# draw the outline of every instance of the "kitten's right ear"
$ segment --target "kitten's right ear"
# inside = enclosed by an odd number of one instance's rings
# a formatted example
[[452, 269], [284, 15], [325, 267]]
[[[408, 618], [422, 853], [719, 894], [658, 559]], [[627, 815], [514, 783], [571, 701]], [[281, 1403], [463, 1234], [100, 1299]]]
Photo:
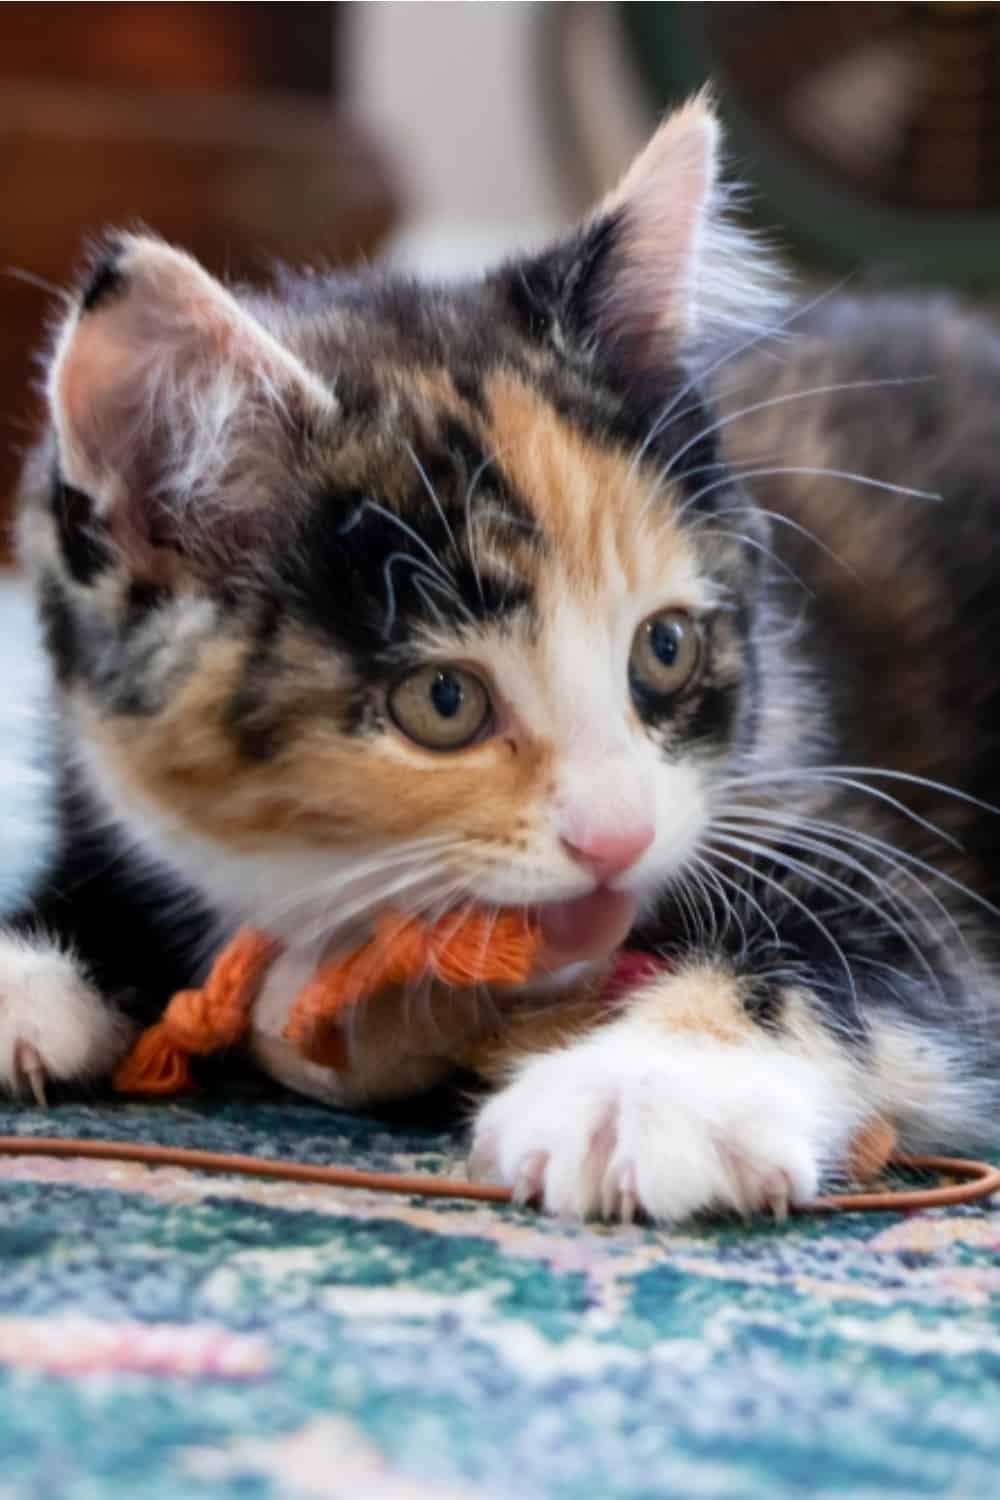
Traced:
[[[252, 466], [246, 464], [245, 443], [271, 449], [294, 424], [331, 415], [336, 406], [331, 390], [193, 258], [147, 236], [123, 235], [106, 246], [94, 264], [78, 302], [60, 331], [48, 376], [48, 394], [63, 485], [88, 497], [96, 519], [125, 550], [170, 541], [172, 533], [208, 531], [222, 541], [226, 526], [269, 497], [255, 493]], [[234, 469], [242, 471], [239, 489], [225, 481]]]

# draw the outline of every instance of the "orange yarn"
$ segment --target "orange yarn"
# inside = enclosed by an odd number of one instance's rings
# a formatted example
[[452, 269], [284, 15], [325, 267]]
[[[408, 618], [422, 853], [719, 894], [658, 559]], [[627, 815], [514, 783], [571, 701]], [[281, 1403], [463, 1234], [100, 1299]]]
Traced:
[[[524, 914], [519, 912], [473, 913], [446, 916], [429, 926], [396, 913], [378, 918], [373, 937], [357, 951], [322, 965], [294, 999], [283, 1034], [298, 1044], [309, 1059], [340, 1069], [348, 1062], [335, 1020], [344, 1007], [378, 991], [429, 976], [456, 987], [483, 982], [509, 985], [529, 978], [538, 956], [539, 936]], [[221, 953], [201, 990], [181, 991], [173, 997], [160, 1022], [143, 1033], [114, 1076], [114, 1086], [119, 1092], [164, 1095], [191, 1087], [190, 1056], [208, 1054], [238, 1042], [245, 1033], [264, 972], [280, 947], [253, 929], [243, 929]]]
[[353, 955], [322, 965], [295, 999], [284, 1029], [285, 1038], [307, 1047], [316, 1029], [332, 1020], [345, 1007], [376, 991], [430, 975], [455, 988], [476, 983], [510, 984], [524, 981], [532, 973], [539, 946], [537, 934], [521, 912], [503, 912], [495, 915], [474, 912], [461, 916], [445, 916], [429, 927], [417, 920], [390, 913], [377, 920], [373, 937]]
[[114, 1074], [113, 1085], [118, 1092], [163, 1095], [181, 1091], [191, 1086], [189, 1060], [192, 1055], [206, 1055], [238, 1041], [245, 1032], [263, 974], [276, 955], [278, 946], [254, 929], [242, 929], [217, 958], [202, 989], [180, 991], [173, 996], [160, 1022], [145, 1031]]

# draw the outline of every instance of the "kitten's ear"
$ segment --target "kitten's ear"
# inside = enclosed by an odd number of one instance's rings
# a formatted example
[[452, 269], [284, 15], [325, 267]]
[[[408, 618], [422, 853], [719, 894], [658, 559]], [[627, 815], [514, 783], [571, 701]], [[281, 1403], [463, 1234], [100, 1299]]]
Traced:
[[725, 189], [720, 182], [721, 131], [708, 94], [704, 91], [668, 117], [594, 215], [583, 237], [595, 247], [587, 294], [589, 320], [599, 338], [631, 366], [648, 369], [682, 356], [691, 356], [772, 328], [780, 308], [779, 278], [769, 259], [750, 233], [728, 218]]
[[[108, 245], [95, 263], [78, 302], [61, 329], [49, 371], [48, 390], [63, 484], [88, 496], [97, 520], [125, 546], [147, 539], [170, 540], [171, 531], [203, 521], [225, 522], [218, 509], [252, 507], [259, 501], [244, 446], [272, 447], [281, 430], [332, 411], [335, 402], [328, 388], [193, 258], [146, 236], [121, 236]], [[226, 481], [235, 467], [244, 472], [238, 495]]]

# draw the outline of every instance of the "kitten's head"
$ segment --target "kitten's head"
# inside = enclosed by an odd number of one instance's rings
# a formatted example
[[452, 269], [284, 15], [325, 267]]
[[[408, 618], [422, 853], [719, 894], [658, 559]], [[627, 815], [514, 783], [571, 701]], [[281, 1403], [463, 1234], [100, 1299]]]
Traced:
[[226, 289], [186, 256], [152, 239], [125, 235], [108, 243], [59, 333], [48, 379], [53, 431], [23, 519], [51, 651], [87, 769], [130, 830], [232, 914], [293, 932], [306, 920], [331, 928], [387, 903], [423, 910], [465, 903], [542, 905], [551, 943], [569, 960], [617, 941], [634, 902], [657, 890], [694, 855], [710, 809], [712, 780], [754, 733], [753, 550], [714, 516], [738, 503], [718, 457], [701, 378], [722, 350], [771, 316], [757, 249], [720, 217], [714, 119], [702, 99], [668, 119], [614, 193], [579, 231], [550, 250], [460, 287], [423, 286], [377, 273], [288, 281], [266, 297]]

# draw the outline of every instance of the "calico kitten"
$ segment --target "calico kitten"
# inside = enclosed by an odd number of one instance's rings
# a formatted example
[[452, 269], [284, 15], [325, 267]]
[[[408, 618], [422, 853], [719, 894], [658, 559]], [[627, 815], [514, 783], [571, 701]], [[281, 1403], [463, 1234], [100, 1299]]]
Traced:
[[[725, 217], [716, 175], [717, 128], [703, 99], [672, 116], [588, 224], [552, 249], [455, 288], [383, 276], [287, 278], [268, 296], [224, 288], [186, 256], [143, 236], [109, 240], [58, 333], [47, 376], [52, 428], [26, 475], [22, 532], [56, 683], [62, 853], [0, 942], [0, 1079], [8, 1090], [102, 1077], [174, 988], [196, 981], [213, 946], [244, 921], [280, 932], [303, 963], [388, 904], [427, 911], [463, 904], [536, 907], [556, 972], [546, 995], [522, 1011], [451, 1002], [479, 1068], [498, 1083], [475, 1121], [474, 1164], [557, 1212], [674, 1220], [709, 1206], [741, 1210], [805, 1201], [843, 1168], [852, 1134], [874, 1115], [892, 1118], [907, 1145], [950, 1145], [987, 1132], [997, 1098], [1000, 665], [994, 432], [1000, 349], [996, 332], [938, 305], [826, 303], [799, 319], [781, 313], [761, 250]], [[612, 1010], [594, 999], [611, 952], [629, 933], [671, 965]], [[419, 1088], [454, 1060], [440, 1005], [436, 1050], [400, 1010], [393, 1043]]]

